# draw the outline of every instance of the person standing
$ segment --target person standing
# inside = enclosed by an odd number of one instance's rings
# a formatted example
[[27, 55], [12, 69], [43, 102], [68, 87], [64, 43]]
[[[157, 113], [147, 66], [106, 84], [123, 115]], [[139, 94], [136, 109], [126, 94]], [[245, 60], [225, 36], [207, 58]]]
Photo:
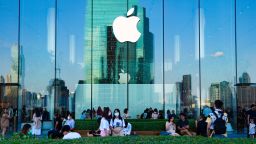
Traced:
[[1, 119], [1, 125], [2, 133], [2, 137], [4, 137], [9, 126], [9, 123], [10, 117], [8, 113], [8, 110], [6, 109], [4, 109], [3, 112]]
[[42, 121], [41, 123], [42, 119], [42, 116], [39, 110], [39, 109], [36, 108], [34, 113], [33, 116], [33, 121], [32, 134], [37, 136], [41, 135], [41, 129]]

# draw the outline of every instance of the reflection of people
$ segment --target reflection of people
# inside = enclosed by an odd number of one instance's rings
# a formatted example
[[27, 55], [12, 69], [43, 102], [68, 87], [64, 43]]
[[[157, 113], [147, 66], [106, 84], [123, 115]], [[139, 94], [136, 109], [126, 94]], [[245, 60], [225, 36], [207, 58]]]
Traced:
[[129, 113], [128, 108], [125, 108], [124, 110], [123, 119], [127, 119], [130, 118], [129, 114], [128, 111]]
[[33, 125], [32, 134], [35, 135], [41, 135], [41, 125], [42, 115], [41, 115], [39, 110], [37, 109], [35, 109], [35, 113], [33, 115]]
[[8, 113], [8, 110], [6, 109], [4, 109], [1, 119], [1, 123], [2, 135], [4, 137], [7, 130], [9, 126], [9, 123], [10, 117]]
[[76, 132], [72, 132], [70, 131], [70, 127], [67, 125], [66, 125], [62, 127], [62, 131], [64, 136], [63, 139], [76, 139], [81, 138], [81, 135], [80, 134]]
[[49, 113], [46, 109], [47, 108], [43, 108], [42, 119], [42, 121], [49, 121], [50, 120], [49, 116], [50, 118]]

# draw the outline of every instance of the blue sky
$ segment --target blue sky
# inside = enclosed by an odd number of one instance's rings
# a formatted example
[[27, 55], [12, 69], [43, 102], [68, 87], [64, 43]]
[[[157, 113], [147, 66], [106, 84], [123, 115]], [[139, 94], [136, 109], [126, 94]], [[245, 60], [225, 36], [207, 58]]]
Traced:
[[[204, 37], [203, 43], [204, 51], [202, 59], [202, 85], [206, 95], [211, 82], [219, 82], [225, 80], [234, 83], [234, 74], [235, 70], [234, 55], [234, 0], [201, 0], [201, 17], [204, 21], [204, 27], [201, 27]], [[165, 51], [166, 83], [174, 83], [182, 80], [182, 75], [191, 73], [192, 77], [193, 92], [196, 96], [196, 91], [198, 84], [198, 61], [196, 58], [196, 50], [197, 35], [196, 31], [197, 21], [197, 0], [165, 0]], [[54, 8], [54, 0], [21, 0], [21, 44], [24, 49], [26, 68], [25, 86], [32, 91], [43, 91], [51, 78], [54, 76], [54, 64], [51, 59], [51, 55], [47, 49], [48, 43], [47, 38], [49, 31], [46, 26], [49, 22], [50, 8]], [[61, 78], [65, 80], [70, 90], [73, 91], [78, 80], [84, 79], [83, 71], [85, 24], [86, 1], [82, 0], [61, 0], [58, 5], [57, 38], [57, 66], [61, 68]], [[256, 32], [256, 0], [237, 0], [237, 13], [238, 55], [238, 71], [240, 76], [246, 70], [250, 75], [253, 82], [256, 78], [255, 73], [256, 69], [254, 57], [256, 53], [256, 43], [254, 39]], [[16, 0], [0, 0], [0, 74], [5, 76], [10, 70], [10, 48], [12, 44], [17, 43], [17, 20], [18, 13]], [[155, 40], [155, 64], [156, 82], [162, 83], [162, 68], [163, 48], [162, 37], [162, 12], [160, 0], [139, 0], [139, 5], [145, 7], [147, 16], [150, 20], [150, 31], [153, 32]], [[74, 54], [70, 55], [71, 50], [70, 46], [75, 48]], [[72, 74], [69, 70], [72, 69]]]

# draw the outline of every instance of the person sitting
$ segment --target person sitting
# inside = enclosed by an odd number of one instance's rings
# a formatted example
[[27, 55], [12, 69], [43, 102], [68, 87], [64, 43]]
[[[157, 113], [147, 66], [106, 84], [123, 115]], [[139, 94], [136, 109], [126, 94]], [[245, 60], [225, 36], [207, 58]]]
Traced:
[[111, 120], [110, 124], [110, 128], [112, 131], [112, 136], [124, 136], [123, 129], [125, 127], [125, 123], [123, 119], [120, 114], [120, 110], [119, 109], [115, 109], [114, 112], [114, 116]]
[[81, 135], [79, 133], [75, 132], [71, 132], [71, 129], [69, 125], [66, 125], [62, 127], [62, 130], [61, 130], [64, 136], [63, 139], [76, 139], [81, 138]]
[[151, 118], [154, 119], [158, 119], [158, 114], [159, 116], [158, 110], [155, 108], [152, 114]]
[[21, 132], [19, 133], [19, 137], [23, 139], [24, 138], [28, 138], [32, 136], [32, 126], [29, 124], [25, 124], [22, 128]]
[[179, 136], [178, 132], [177, 134], [176, 131], [176, 126], [174, 122], [174, 117], [171, 115], [168, 116], [168, 121], [167, 121], [165, 126], [166, 130], [166, 132], [168, 135], [175, 136]]
[[123, 119], [129, 119], [130, 117], [128, 113], [128, 108], [125, 108], [124, 110]]
[[207, 125], [208, 125], [206, 121], [206, 117], [203, 115], [201, 115], [200, 118], [196, 123], [196, 128], [197, 132], [196, 130], [197, 135], [200, 135], [206, 137], [208, 136], [207, 131]]
[[48, 132], [48, 138], [56, 139], [59, 138], [63, 137], [60, 132], [62, 127], [62, 120], [59, 114], [55, 114], [54, 123], [54, 129], [53, 129], [49, 131]]
[[100, 136], [103, 137], [109, 136], [110, 132], [111, 134], [110, 129], [110, 124], [108, 120], [110, 109], [108, 108], [104, 108], [102, 117], [100, 121], [100, 125], [99, 128], [100, 132]]
[[125, 136], [131, 135], [132, 127], [132, 125], [126, 121], [125, 122], [125, 127], [123, 128], [123, 132]]
[[74, 130], [75, 126], [75, 122], [71, 115], [72, 114], [69, 114], [66, 121], [64, 125], [69, 125], [72, 132]]
[[178, 132], [179, 130], [180, 135], [185, 135], [192, 136], [192, 134], [189, 130], [189, 123], [187, 119], [186, 120], [186, 115], [184, 113], [180, 113], [180, 118], [177, 124]]

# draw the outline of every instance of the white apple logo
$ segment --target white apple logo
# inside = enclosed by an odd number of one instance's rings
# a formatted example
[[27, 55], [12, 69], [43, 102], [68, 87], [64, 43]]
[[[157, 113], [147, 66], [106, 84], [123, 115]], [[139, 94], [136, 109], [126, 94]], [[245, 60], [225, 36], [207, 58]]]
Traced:
[[127, 41], [135, 43], [133, 42], [135, 42], [140, 38], [141, 34], [138, 30], [137, 27], [137, 25], [140, 20], [140, 18], [136, 16], [134, 16], [128, 17], [134, 12], [134, 8], [131, 8], [127, 13], [127, 18], [123, 16], [120, 16], [115, 19], [113, 23], [113, 31], [115, 36], [118, 41], [122, 43]]
[[119, 73], [119, 80], [117, 81], [121, 84], [124, 84], [128, 83], [130, 79], [130, 75], [124, 72], [125, 71], [121, 69], [121, 73]]

